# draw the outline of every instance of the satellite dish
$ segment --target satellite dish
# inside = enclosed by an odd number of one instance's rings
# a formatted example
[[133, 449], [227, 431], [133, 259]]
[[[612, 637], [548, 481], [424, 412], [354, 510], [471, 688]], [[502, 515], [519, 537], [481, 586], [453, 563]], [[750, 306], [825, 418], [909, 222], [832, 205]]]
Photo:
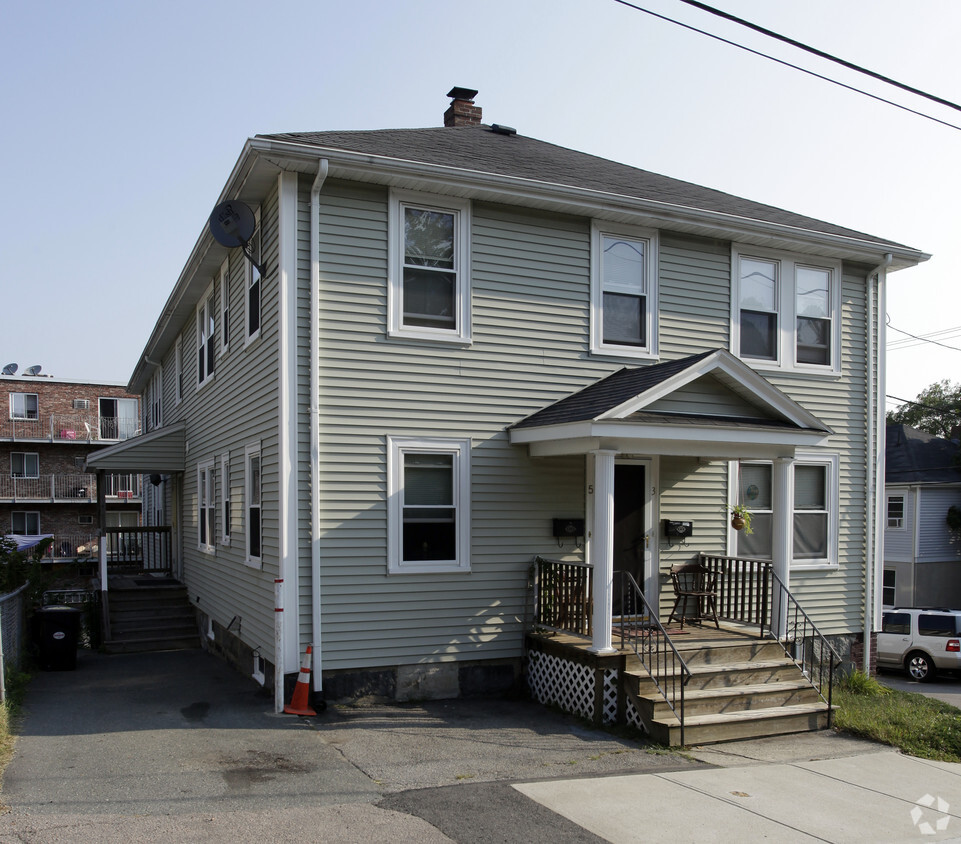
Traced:
[[24, 370], [23, 375], [26, 376], [37, 376], [40, 374], [42, 367], [41, 365], [33, 365]]
[[18, 367], [18, 363], [11, 363], [3, 367], [2, 373], [4, 375], [14, 375], [17, 371]]
[[247, 244], [254, 232], [256, 223], [254, 215], [250, 208], [242, 202], [235, 200], [222, 203], [214, 208], [209, 219], [209, 227], [212, 235], [217, 242], [228, 248], [243, 247]]
[[256, 228], [256, 219], [250, 208], [244, 203], [238, 200], [232, 200], [221, 203], [214, 208], [209, 219], [209, 226], [211, 234], [218, 243], [229, 248], [240, 247], [247, 260], [257, 269], [261, 276], [266, 275], [263, 264], [258, 262], [251, 253], [248, 244]]

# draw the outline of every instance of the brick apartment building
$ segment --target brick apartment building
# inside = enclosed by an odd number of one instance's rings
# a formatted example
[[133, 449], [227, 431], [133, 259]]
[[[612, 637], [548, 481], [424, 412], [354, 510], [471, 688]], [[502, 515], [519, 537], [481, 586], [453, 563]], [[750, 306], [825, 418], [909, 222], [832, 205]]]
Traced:
[[[97, 543], [99, 524], [97, 475], [86, 470], [86, 457], [92, 452], [140, 433], [140, 398], [127, 393], [123, 385], [61, 379], [40, 375], [38, 367], [30, 367], [18, 376], [15, 365], [8, 365], [0, 377], [0, 406], [5, 412], [0, 413], [0, 534], [33, 535], [54, 535], [48, 556], [66, 561], [92, 552]], [[140, 475], [105, 475], [105, 527], [131, 527], [141, 524], [142, 482]]]

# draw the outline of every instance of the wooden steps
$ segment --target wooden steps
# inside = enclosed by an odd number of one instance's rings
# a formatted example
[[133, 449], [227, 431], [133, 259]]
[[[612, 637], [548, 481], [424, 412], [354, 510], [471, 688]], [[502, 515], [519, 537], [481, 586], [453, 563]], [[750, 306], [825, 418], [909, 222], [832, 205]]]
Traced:
[[[743, 635], [729, 634], [725, 637], [692, 635], [691, 640], [678, 635], [673, 641], [691, 670], [691, 676], [684, 690], [684, 744], [692, 745], [823, 729], [828, 725], [829, 709], [809, 680], [776, 642]], [[625, 674], [625, 689], [652, 738], [660, 743], [675, 746], [681, 743], [680, 722], [646, 670], [632, 654], [628, 659]], [[657, 676], [662, 687], [670, 689], [678, 677]]]
[[103, 643], [108, 653], [125, 653], [200, 648], [200, 637], [194, 612], [190, 604], [186, 589], [182, 584], [172, 582], [146, 585], [111, 587], [108, 593], [110, 620], [110, 638]]

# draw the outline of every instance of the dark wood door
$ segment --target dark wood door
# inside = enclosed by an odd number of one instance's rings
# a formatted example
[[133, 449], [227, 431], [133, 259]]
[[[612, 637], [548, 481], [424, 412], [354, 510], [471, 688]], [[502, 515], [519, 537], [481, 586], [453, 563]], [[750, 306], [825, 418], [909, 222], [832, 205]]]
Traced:
[[644, 518], [645, 502], [645, 467], [640, 465], [615, 464], [614, 486], [613, 568], [614, 572], [613, 597], [613, 612], [615, 616], [622, 614], [621, 587], [621, 572], [630, 572], [643, 591], [644, 581], [645, 540], [647, 529]]

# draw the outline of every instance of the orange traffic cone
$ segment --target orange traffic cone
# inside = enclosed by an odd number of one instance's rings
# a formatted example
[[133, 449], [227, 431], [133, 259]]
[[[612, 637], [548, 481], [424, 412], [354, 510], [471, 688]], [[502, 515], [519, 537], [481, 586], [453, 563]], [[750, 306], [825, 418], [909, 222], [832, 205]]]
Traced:
[[312, 716], [317, 714], [309, 705], [309, 699], [311, 664], [312, 646], [308, 644], [304, 664], [300, 670], [294, 692], [290, 703], [284, 707], [284, 713], [302, 716]]

